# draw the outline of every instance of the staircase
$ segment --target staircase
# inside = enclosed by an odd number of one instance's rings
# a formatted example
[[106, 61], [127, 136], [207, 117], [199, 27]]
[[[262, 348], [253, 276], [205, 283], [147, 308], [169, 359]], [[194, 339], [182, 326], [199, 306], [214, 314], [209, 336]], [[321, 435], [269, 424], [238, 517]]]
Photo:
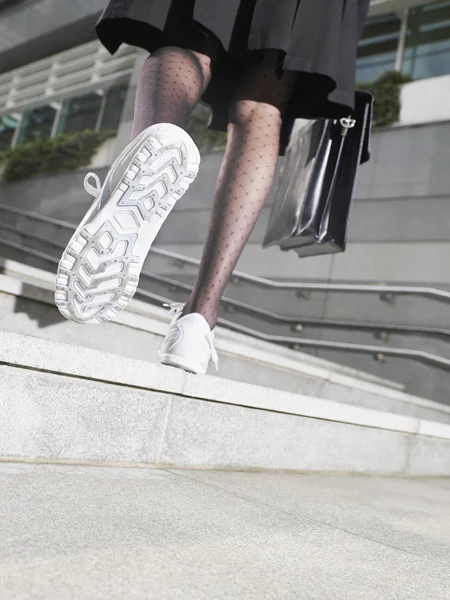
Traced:
[[[260, 341], [273, 343], [329, 358], [333, 361], [353, 364], [353, 372], [369, 371], [382, 378], [391, 380], [397, 378], [396, 364], [402, 374], [401, 380], [408, 384], [408, 391], [448, 404], [448, 374], [450, 367], [448, 348], [450, 330], [445, 327], [448, 317], [449, 291], [429, 288], [381, 285], [342, 285], [301, 282], [277, 282], [241, 273], [235, 273], [227, 290], [227, 295], [222, 304], [220, 323], [229, 330], [241, 333]], [[0, 252], [2, 256], [54, 273], [59, 256], [75, 226], [69, 223], [5, 206], [0, 206]], [[198, 264], [197, 260], [154, 248], [147, 260], [136, 297], [148, 303], [158, 304], [170, 300], [184, 301], [191, 287]], [[337, 300], [332, 304], [340, 310], [336, 318], [322, 318], [321, 313], [330, 293]], [[402, 324], [405, 315], [414, 315], [416, 310], [418, 314], [435, 315], [429, 323]], [[349, 317], [357, 299], [359, 315]]]
[[97, 327], [83, 327], [63, 320], [52, 303], [53, 274], [5, 260], [0, 278], [1, 331], [0, 336], [0, 411], [1, 415], [0, 460], [166, 467], [314, 471], [408, 475], [450, 475], [450, 407], [406, 394], [398, 386], [370, 375], [218, 327], [217, 338], [221, 374], [199, 377], [156, 364], [156, 352], [169, 321], [167, 311], [139, 301], [131, 301], [129, 310], [119, 315], [116, 322]]
[[450, 475], [450, 434], [449, 413], [436, 409], [431, 421], [431, 408], [414, 404], [403, 411], [416, 416], [393, 413], [242, 382], [206, 376], [202, 378], [177, 370], [109, 353], [9, 332], [0, 333], [0, 407], [1, 417], [0, 455], [2, 460], [95, 464], [142, 465], [157, 467], [219, 468], [306, 471], [323, 471], [399, 475]]

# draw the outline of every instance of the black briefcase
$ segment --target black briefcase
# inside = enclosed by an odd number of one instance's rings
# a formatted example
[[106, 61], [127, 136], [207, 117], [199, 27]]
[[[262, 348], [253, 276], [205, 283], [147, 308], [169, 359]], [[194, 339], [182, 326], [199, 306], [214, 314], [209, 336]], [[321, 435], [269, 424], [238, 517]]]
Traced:
[[294, 249], [300, 257], [341, 252], [345, 250], [348, 219], [359, 165], [370, 160], [370, 140], [373, 106], [373, 97], [369, 92], [356, 91], [355, 112], [350, 117], [338, 120], [321, 120], [311, 121], [294, 136], [288, 148], [266, 234], [263, 243], [263, 248], [278, 244], [282, 250]]

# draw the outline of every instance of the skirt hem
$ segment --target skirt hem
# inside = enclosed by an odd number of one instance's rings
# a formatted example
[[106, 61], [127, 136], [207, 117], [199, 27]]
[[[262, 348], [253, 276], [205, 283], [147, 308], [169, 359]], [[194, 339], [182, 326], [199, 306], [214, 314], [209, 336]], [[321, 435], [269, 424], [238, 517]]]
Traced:
[[[339, 118], [348, 116], [354, 109], [354, 75], [357, 38], [346, 40], [345, 60], [337, 60], [332, 51], [314, 50], [315, 44], [304, 47], [298, 56], [287, 51], [285, 39], [276, 44], [276, 35], [252, 35], [247, 14], [244, 27], [241, 22], [236, 36], [236, 26], [226, 46], [223, 37], [194, 18], [181, 20], [181, 12], [171, 10], [177, 4], [159, 0], [149, 0], [150, 9], [144, 9], [144, 2], [140, 0], [112, 0], [95, 27], [99, 40], [110, 53], [114, 54], [122, 43], [141, 48], [151, 53], [162, 47], [175, 46], [204, 53], [210, 56], [212, 61], [212, 76], [210, 84], [202, 99], [203, 103], [213, 109], [209, 126], [211, 130], [226, 131], [228, 123], [228, 107], [237, 87], [242, 65], [267, 50], [278, 50], [284, 57], [279, 59], [283, 69], [298, 72], [298, 80], [283, 118], [283, 124], [280, 146], [280, 155], [284, 154], [295, 119]], [[211, 0], [195, 0], [194, 5], [203, 5], [203, 11], [208, 10], [210, 15]], [[310, 9], [313, 21], [317, 27], [319, 17], [316, 9]], [[227, 0], [240, 8], [246, 4], [240, 0]], [[253, 0], [256, 7], [260, 0]], [[359, 0], [352, 0], [356, 5]]]

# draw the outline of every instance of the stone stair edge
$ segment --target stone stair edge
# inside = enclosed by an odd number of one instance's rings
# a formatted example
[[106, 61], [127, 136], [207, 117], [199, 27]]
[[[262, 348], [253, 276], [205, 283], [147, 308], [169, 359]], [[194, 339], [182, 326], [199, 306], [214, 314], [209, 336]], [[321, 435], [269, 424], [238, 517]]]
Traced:
[[[395, 382], [321, 359], [261, 340], [252, 339], [243, 334], [218, 327], [216, 331], [216, 344], [219, 351], [287, 370], [295, 371], [314, 378], [322, 379], [348, 386], [359, 387], [358, 383], [367, 383], [378, 387], [379, 391], [390, 390], [397, 392], [404, 392], [404, 386]], [[3, 262], [8, 273], [0, 275], [0, 291], [52, 304], [55, 276], [45, 271], [7, 260]], [[132, 300], [126, 311], [116, 315], [114, 322], [133, 328], [163, 336], [170, 318], [167, 310], [138, 300]], [[36, 286], [37, 293], [24, 289], [22, 284]], [[247, 354], [241, 352], [244, 344]], [[372, 393], [376, 393], [375, 388], [371, 388]], [[346, 378], [345, 382], [340, 377]]]
[[[307, 376], [354, 389], [407, 404], [411, 404], [449, 414], [450, 410], [449, 406], [430, 400], [410, 395], [402, 391], [376, 383], [362, 380], [340, 373], [314, 367], [301, 369], [301, 363], [292, 359], [287, 359], [282, 355], [283, 360], [268, 362], [273, 366], [294, 370]], [[147, 331], [164, 336], [169, 318], [167, 310], [135, 300], [130, 303], [131, 310], [119, 314], [116, 319], [117, 323]], [[0, 291], [18, 295], [26, 295], [33, 299], [41, 300], [52, 304], [54, 275], [42, 271], [44, 282], [37, 282], [37, 291], [24, 292], [23, 284], [34, 285], [34, 282], [22, 281], [9, 276], [0, 275]], [[219, 334], [217, 346], [219, 350], [235, 350], [236, 356], [242, 356], [232, 346], [237, 344], [236, 340], [226, 341], [222, 346]], [[250, 358], [263, 362], [267, 359], [267, 351], [258, 352], [258, 347]], [[241, 336], [244, 342], [249, 342], [246, 337], [223, 329], [220, 333], [232, 336]], [[39, 269], [26, 267], [31, 275]], [[44, 298], [37, 298], [35, 293], [41, 291]], [[279, 348], [283, 351], [294, 352], [284, 348]], [[43, 283], [47, 283], [47, 287], [43, 287]]]
[[209, 376], [198, 377], [177, 369], [157, 365], [96, 350], [79, 347], [28, 335], [5, 331], [0, 331], [0, 363], [3, 368], [24, 368], [56, 376], [78, 377], [102, 384], [116, 384], [223, 404], [236, 405], [248, 408], [336, 422], [434, 438], [450, 440], [450, 425], [430, 421], [327, 400], [230, 380]]

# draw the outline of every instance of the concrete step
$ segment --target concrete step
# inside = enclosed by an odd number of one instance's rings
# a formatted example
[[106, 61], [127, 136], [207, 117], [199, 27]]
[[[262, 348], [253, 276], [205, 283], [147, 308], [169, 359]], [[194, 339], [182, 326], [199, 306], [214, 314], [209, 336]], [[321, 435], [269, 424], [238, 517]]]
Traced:
[[304, 471], [329, 471], [407, 475], [450, 475], [450, 425], [412, 416], [405, 416], [216, 377], [197, 377], [178, 370], [100, 351], [6, 331], [1, 331], [0, 339], [0, 456], [4, 460], [23, 460], [187, 467], [194, 468], [265, 469]]
[[[333, 294], [332, 310], [330, 314], [327, 293], [313, 292], [310, 299], [300, 298], [291, 290], [282, 291], [266, 290], [262, 295], [260, 287], [231, 281], [226, 291], [227, 298], [273, 313], [274, 307], [278, 307], [276, 311], [286, 317], [295, 318], [297, 323], [285, 323], [255, 315], [228, 305], [222, 307], [221, 315], [233, 325], [247, 328], [266, 336], [292, 336], [293, 327], [298, 341], [314, 340], [348, 344], [361, 344], [372, 347], [370, 353], [341, 348], [337, 351], [331, 348], [310, 346], [307, 352], [330, 362], [337, 362], [352, 367], [354, 371], [360, 371], [403, 384], [415, 395], [449, 404], [447, 372], [423, 358], [426, 353], [445, 359], [448, 355], [448, 342], [442, 329], [447, 317], [445, 303], [435, 302], [430, 312], [429, 298], [398, 297], [394, 303], [381, 301], [379, 295], [343, 294]], [[34, 255], [23, 249], [19, 240], [21, 233], [13, 233], [16, 246], [6, 245], [2, 229], [3, 244], [0, 240], [0, 254], [10, 259], [53, 272], [61, 251], [56, 247], [43, 246], [41, 241], [37, 241], [35, 247], [41, 251]], [[170, 278], [164, 282], [142, 277], [140, 281], [141, 296], [149, 292], [184, 302], [188, 292], [170, 284], [168, 280], [176, 280], [180, 284], [193, 281], [194, 274], [186, 275], [190, 268], [173, 265], [169, 271]], [[307, 325], [310, 318], [320, 322], [324, 319], [339, 321], [385, 323], [388, 331], [372, 331]], [[152, 254], [146, 267], [147, 271], [159, 276], [168, 274], [161, 263], [168, 265], [167, 257], [163, 260]], [[401, 349], [421, 352], [421, 361], [389, 354], [390, 349]], [[389, 331], [389, 325], [402, 325], [408, 329], [412, 322], [421, 330], [420, 334]], [[434, 318], [423, 321], [423, 317], [431, 314]], [[412, 317], [417, 314], [421, 314], [420, 321]], [[53, 255], [49, 260], [47, 253]]]
[[450, 549], [450, 479], [407, 479], [316, 474], [246, 473], [204, 470], [200, 471], [105, 468], [0, 463], [0, 597], [4, 600], [151, 600], [278, 600], [448, 600]]
[[[77, 343], [78, 339], [72, 340], [72, 331], [67, 327], [63, 330], [60, 323], [67, 323], [54, 308], [53, 294], [55, 285], [55, 276], [50, 272], [10, 260], [0, 259], [0, 294], [21, 298], [22, 306], [26, 304], [30, 319], [37, 321], [36, 331], [21, 331], [38, 335], [42, 325], [56, 325], [61, 333], [61, 338], [50, 338]], [[282, 359], [287, 358], [296, 363], [307, 364], [361, 380], [379, 384], [398, 390], [405, 390], [403, 385], [368, 373], [322, 359], [314, 356], [262, 341], [218, 327], [215, 336], [220, 340], [224, 338], [242, 346], [242, 358], [249, 356], [255, 359], [250, 348], [257, 348], [271, 355], [263, 362], [277, 364], [282, 367], [287, 366]], [[167, 324], [170, 320], [168, 311], [145, 302], [134, 300], [129, 303], [126, 311], [117, 316], [113, 324], [107, 323], [103, 328], [117, 323], [139, 331], [145, 331], [155, 335], [157, 339], [151, 360], [156, 359], [161, 339], [167, 330]], [[128, 347], [123, 352], [133, 357], [133, 352], [140, 352], [135, 356], [142, 359], [142, 353], [139, 348]], [[77, 333], [80, 343], [84, 345], [83, 327], [76, 326], [73, 330]], [[23, 301], [25, 299], [39, 302], [40, 308], [31, 305]], [[4, 299], [5, 304], [3, 312], [6, 314], [12, 311]], [[52, 310], [42, 314], [45, 309], [42, 304], [49, 305]], [[98, 348], [110, 349], [109, 343]], [[22, 327], [33, 327], [30, 323]], [[103, 341], [96, 336], [100, 345]], [[28, 313], [23, 309], [23, 315]], [[7, 325], [8, 319], [3, 325]], [[69, 340], [65, 339], [68, 334]]]
[[[450, 423], [450, 407], [442, 404], [405, 394], [399, 385], [359, 371], [221, 328], [217, 328], [216, 337], [220, 360], [220, 378], [262, 385], [281, 390], [399, 414]], [[3, 268], [4, 275], [0, 275], [0, 328], [100, 350], [105, 350], [140, 360], [145, 359], [152, 363], [158, 362], [157, 353], [168, 325], [169, 317], [167, 310], [142, 302], [132, 300], [127, 311], [117, 316], [116, 322], [96, 327], [83, 327], [63, 319], [53, 304], [54, 275], [10, 261], [4, 261]], [[213, 368], [209, 374], [217, 377]]]
[[[238, 308], [228, 315], [226, 305], [222, 306], [222, 315], [238, 325], [248, 327], [266, 335], [292, 335], [292, 329], [296, 328], [296, 335], [307, 340], [323, 340], [336, 343], [364, 344], [373, 347], [369, 353], [342, 348], [338, 350], [311, 345], [306, 351], [332, 362], [341, 362], [355, 369], [405, 384], [410, 393], [448, 404], [448, 373], [426, 360], [414, 360], [389, 355], [382, 350], [397, 349], [426, 353], [445, 359], [449, 357], [448, 330], [448, 305], [426, 296], [397, 295], [390, 299], [384, 295], [319, 291], [299, 295], [292, 290], [275, 290], [265, 289], [233, 277], [225, 292], [229, 299], [270, 312], [275, 311], [298, 322], [283, 324], [276, 320], [266, 320]], [[318, 257], [300, 262], [294, 253], [281, 253], [276, 248], [267, 250], [262, 254], [258, 241], [262, 234], [267, 214], [255, 229], [256, 238], [249, 242], [237, 270], [271, 279], [315, 283], [327, 281], [332, 270], [334, 283], [402, 284], [415, 287], [423, 285], [423, 278], [405, 277], [405, 269], [387, 274], [388, 254], [385, 261], [375, 260], [374, 264], [384, 265], [380, 272], [351, 273], [346, 269], [334, 268], [329, 260], [346, 262], [351, 253], [341, 257]], [[3, 208], [0, 231], [0, 255], [37, 267], [53, 271], [71, 232], [61, 221], [40, 220], [39, 215], [11, 213]], [[179, 212], [175, 211], [167, 226], [156, 241], [156, 247], [193, 258], [201, 256], [201, 243], [192, 243], [190, 227], [186, 227], [186, 218], [195, 215], [196, 230], [204, 229], [199, 224], [208, 213], [207, 206], [200, 207], [198, 193], [189, 198], [185, 197]], [[159, 277], [160, 281], [142, 277], [140, 283], [142, 289], [181, 301], [186, 301], [188, 290], [170, 284], [166, 277], [181, 284], [192, 284], [197, 270], [197, 265], [151, 253], [145, 263], [145, 270]], [[317, 321], [385, 324], [388, 329], [375, 331], [313, 325], [311, 320]], [[67, 203], [59, 201], [41, 209], [42, 214], [80, 222]], [[29, 191], [24, 195], [13, 185], [4, 198], [20, 201], [30, 196]], [[427, 285], [445, 290], [450, 287], [435, 273]], [[401, 325], [408, 329], [413, 324], [421, 333], [391, 331], [388, 327]], [[56, 188], [67, 190], [61, 180]], [[357, 252], [353, 264], [352, 271], [361, 253]], [[26, 248], [34, 249], [38, 255], [31, 254]], [[59, 206], [59, 214], [54, 213], [55, 206]]]

